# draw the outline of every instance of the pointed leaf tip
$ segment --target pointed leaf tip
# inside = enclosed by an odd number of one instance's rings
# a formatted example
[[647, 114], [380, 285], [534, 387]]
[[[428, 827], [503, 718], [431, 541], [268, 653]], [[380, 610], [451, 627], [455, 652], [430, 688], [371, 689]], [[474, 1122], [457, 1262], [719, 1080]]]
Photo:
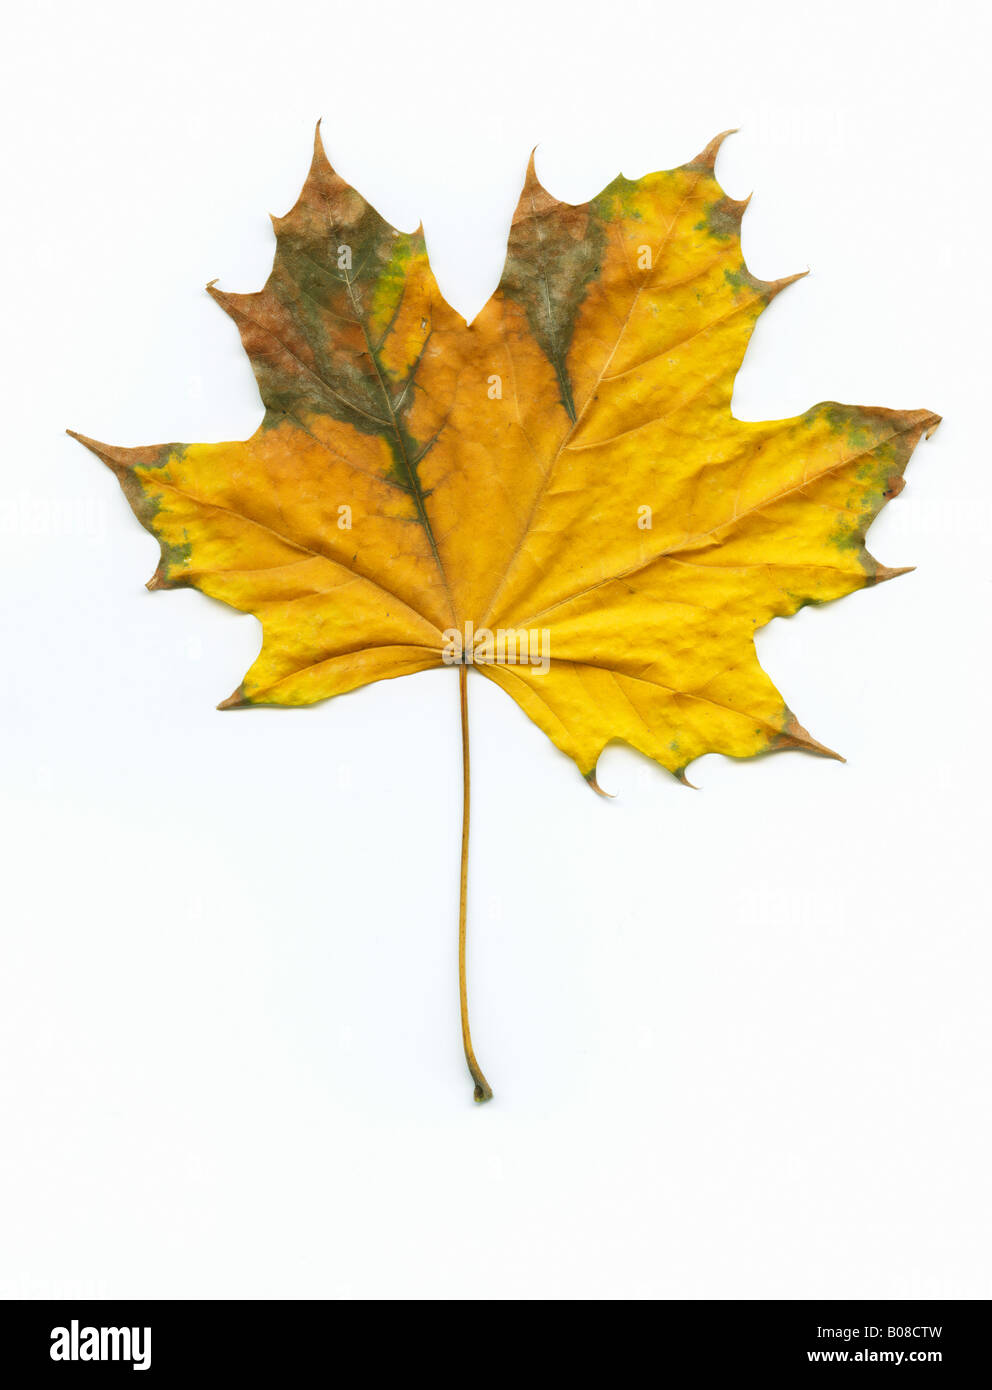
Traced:
[[536, 150], [538, 146], [536, 143], [532, 148], [529, 155], [528, 160], [525, 180], [525, 184], [533, 183], [540, 186], [540, 181], [536, 173]]
[[596, 776], [596, 770], [595, 768], [589, 773], [585, 774], [585, 779], [587, 782], [598, 795], [606, 799], [615, 799], [616, 794], [605, 791], [598, 783]]
[[915, 571], [916, 566], [892, 567], [881, 565], [877, 565], [873, 580], [876, 585]]
[[728, 137], [737, 132], [739, 128], [730, 128], [720, 133], [709, 142], [695, 159], [691, 161], [692, 165], [707, 168], [712, 171], [715, 166], [717, 156], [724, 142]]
[[811, 270], [807, 268], [806, 270], [792, 274], [771, 282], [766, 282], [766, 291], [769, 302], [788, 287], [809, 275]]
[[322, 118], [317, 121], [314, 132], [313, 151], [313, 156], [311, 168], [311, 173], [319, 169], [326, 173], [334, 173], [326, 152], [321, 131]]
[[66, 433], [93, 453], [115, 472], [119, 475], [124, 462], [121, 455], [124, 451], [91, 438], [67, 428]]
[[805, 728], [797, 722], [794, 716], [790, 716], [790, 720], [783, 737], [785, 745], [802, 749], [842, 763], [846, 763], [846, 758], [813, 738]]

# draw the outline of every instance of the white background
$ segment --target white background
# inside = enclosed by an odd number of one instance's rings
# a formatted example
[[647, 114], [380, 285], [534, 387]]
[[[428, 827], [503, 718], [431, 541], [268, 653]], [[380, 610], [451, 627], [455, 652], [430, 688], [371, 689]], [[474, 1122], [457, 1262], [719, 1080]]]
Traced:
[[[988, 1297], [992, 1292], [988, 861], [989, 356], [988, 20], [978, 4], [617, 3], [171, 3], [20, 6], [4, 23], [2, 558], [3, 925], [0, 979], [0, 1292], [7, 1296], [736, 1297]], [[761, 320], [734, 396], [741, 418], [787, 417], [822, 399], [938, 410], [945, 424], [911, 461], [908, 487], [871, 531], [874, 554], [915, 574], [766, 629], [760, 656], [802, 722], [848, 764], [791, 753], [743, 764], [711, 756], [694, 765], [692, 793], [625, 748], [609, 749], [599, 765], [606, 803], [494, 685], [472, 678], [474, 776], [470, 964], [474, 1035], [497, 1100], [475, 1108], [460, 1052], [455, 967], [460, 779], [456, 676], [444, 670], [386, 683], [310, 710], [215, 713], [258, 650], [258, 624], [192, 592], [147, 594], [158, 546], [134, 521], [111, 474], [62, 432], [65, 426], [121, 444], [245, 438], [261, 419], [255, 384], [233, 326], [202, 288], [258, 289], [272, 261], [269, 212], [286, 212], [304, 179], [318, 115], [332, 162], [402, 229], [422, 221], [442, 291], [471, 316], [495, 286], [529, 147], [551, 192], [582, 201], [611, 179], [685, 162], [718, 130], [739, 125], [716, 170], [732, 196], [754, 192], [743, 235], [751, 270], [765, 279], [813, 267]]]

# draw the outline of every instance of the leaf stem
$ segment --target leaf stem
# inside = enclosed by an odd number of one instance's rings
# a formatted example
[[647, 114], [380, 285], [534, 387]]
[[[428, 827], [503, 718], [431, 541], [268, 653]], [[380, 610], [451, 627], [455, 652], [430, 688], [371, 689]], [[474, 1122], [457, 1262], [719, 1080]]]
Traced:
[[463, 767], [463, 817], [461, 851], [459, 923], [459, 984], [461, 1023], [464, 1052], [469, 1071], [474, 1082], [474, 1099], [478, 1104], [490, 1100], [493, 1093], [475, 1057], [469, 1027], [466, 970], [466, 937], [468, 858], [470, 818], [470, 765], [467, 690], [467, 665], [459, 664], [459, 682]]

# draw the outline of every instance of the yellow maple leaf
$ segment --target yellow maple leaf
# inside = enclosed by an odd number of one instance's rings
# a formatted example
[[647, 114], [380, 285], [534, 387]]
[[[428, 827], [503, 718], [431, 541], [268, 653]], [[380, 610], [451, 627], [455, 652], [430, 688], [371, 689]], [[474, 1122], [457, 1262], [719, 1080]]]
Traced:
[[[422, 231], [397, 233], [330, 167], [317, 132], [311, 169], [297, 205], [275, 224], [277, 247], [272, 273], [258, 294], [234, 294], [207, 287], [238, 326], [266, 407], [263, 423], [247, 442], [118, 448], [77, 436], [115, 471], [138, 518], [161, 542], [162, 558], [149, 588], [192, 586], [258, 618], [264, 630], [261, 653], [223, 709], [254, 704], [305, 705], [380, 680], [448, 664], [458, 665], [465, 736], [465, 673], [470, 664], [501, 686], [596, 787], [596, 761], [607, 742], [624, 740], [683, 779], [688, 762], [709, 751], [741, 758], [790, 746], [826, 752], [799, 724], [756, 659], [754, 632], [772, 619], [892, 577], [865, 549], [865, 531], [887, 499], [898, 492], [911, 450], [940, 420], [933, 413], [821, 403], [792, 419], [754, 423], [735, 420], [730, 407], [734, 379], [759, 313], [793, 279], [758, 281], [743, 263], [739, 231], [745, 204], [726, 197], [713, 175], [721, 136], [686, 166], [634, 180], [619, 177], [587, 205], [561, 204], [539, 184], [532, 161], [512, 224], [505, 267], [495, 295], [470, 325], [443, 300], [429, 265]], [[460, 941], [464, 1041], [479, 1100], [490, 1094], [470, 1048], [464, 978], [465, 853]]]

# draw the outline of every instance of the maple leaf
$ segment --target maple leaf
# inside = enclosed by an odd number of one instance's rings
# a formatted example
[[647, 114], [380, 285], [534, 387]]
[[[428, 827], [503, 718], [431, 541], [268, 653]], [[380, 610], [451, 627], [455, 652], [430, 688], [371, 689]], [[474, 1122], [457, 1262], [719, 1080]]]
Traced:
[[632, 181], [620, 176], [586, 205], [562, 204], [540, 186], [531, 157], [498, 289], [470, 325], [443, 300], [429, 265], [423, 232], [399, 233], [329, 166], [317, 129], [311, 170], [295, 208], [274, 222], [277, 245], [271, 276], [258, 294], [208, 290], [237, 325], [266, 409], [260, 428], [246, 442], [118, 448], [75, 435], [114, 470], [137, 517], [162, 545], [151, 589], [192, 586], [261, 620], [263, 647], [242, 683], [220, 707], [310, 704], [373, 682], [452, 663], [458, 665], [466, 769], [459, 949], [463, 1038], [478, 1100], [491, 1094], [471, 1049], [465, 988], [465, 919], [468, 819], [467, 666], [472, 665], [504, 689], [595, 786], [600, 751], [612, 740], [627, 742], [684, 780], [686, 765], [708, 751], [744, 758], [784, 747], [826, 752], [800, 725], [757, 660], [753, 633], [772, 619], [903, 573], [880, 566], [865, 549], [865, 532], [887, 499], [901, 490], [903, 470], [918, 440], [940, 422], [934, 413], [821, 403], [794, 418], [751, 424], [731, 413], [733, 381], [759, 313], [797, 276], [766, 283], [747, 271], [739, 240], [745, 203], [728, 199], [713, 175], [721, 135], [688, 165]]

